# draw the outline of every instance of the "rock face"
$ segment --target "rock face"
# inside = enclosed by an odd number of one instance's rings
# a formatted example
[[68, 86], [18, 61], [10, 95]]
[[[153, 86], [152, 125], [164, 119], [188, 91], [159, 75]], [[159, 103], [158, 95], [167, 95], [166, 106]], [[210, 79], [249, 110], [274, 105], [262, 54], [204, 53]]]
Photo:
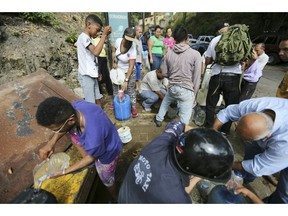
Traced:
[[66, 42], [65, 40], [69, 35], [74, 34], [77, 36], [83, 31], [84, 25], [84, 20], [88, 13], [52, 13], [56, 20], [56, 24], [51, 26], [47, 26], [26, 21], [17, 13], [0, 13], [0, 84], [2, 84], [31, 73], [41, 68], [47, 70], [49, 74], [58, 79], [64, 79], [66, 84], [72, 89], [79, 87], [77, 76], [78, 67], [76, 47], [71, 43]]

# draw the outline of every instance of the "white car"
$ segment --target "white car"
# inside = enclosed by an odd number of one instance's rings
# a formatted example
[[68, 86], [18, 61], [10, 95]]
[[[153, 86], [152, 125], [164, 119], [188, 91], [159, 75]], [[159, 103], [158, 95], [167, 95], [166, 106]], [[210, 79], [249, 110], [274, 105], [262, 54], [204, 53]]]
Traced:
[[209, 44], [214, 37], [215, 36], [209, 35], [202, 35], [197, 38], [197, 42], [195, 43], [204, 43]]

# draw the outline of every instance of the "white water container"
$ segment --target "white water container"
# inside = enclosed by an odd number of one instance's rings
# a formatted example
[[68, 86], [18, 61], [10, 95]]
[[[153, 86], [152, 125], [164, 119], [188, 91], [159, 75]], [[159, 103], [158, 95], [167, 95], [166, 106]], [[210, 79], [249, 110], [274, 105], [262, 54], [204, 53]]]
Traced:
[[130, 129], [128, 126], [124, 126], [120, 128], [119, 127], [118, 132], [119, 136], [123, 144], [125, 144], [131, 141], [132, 139], [132, 137]]

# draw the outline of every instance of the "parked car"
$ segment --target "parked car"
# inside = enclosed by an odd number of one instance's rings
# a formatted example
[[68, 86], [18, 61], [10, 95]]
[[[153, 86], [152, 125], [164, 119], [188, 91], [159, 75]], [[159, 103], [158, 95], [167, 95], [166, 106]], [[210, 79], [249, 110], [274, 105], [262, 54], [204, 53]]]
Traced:
[[196, 43], [197, 40], [193, 38], [193, 35], [192, 34], [188, 34], [188, 43], [189, 41], [190, 45]]
[[265, 52], [269, 57], [268, 64], [273, 65], [274, 65], [280, 62], [281, 61], [278, 54], [280, 50], [279, 49], [279, 45], [282, 35], [275, 33], [267, 33], [258, 36], [251, 41], [254, 43], [264, 43], [265, 45]]
[[195, 43], [190, 45], [191, 47], [192, 48], [198, 51], [199, 51], [199, 52], [201, 55], [202, 57], [202, 55], [207, 49], [209, 45], [209, 43]]
[[206, 51], [211, 41], [214, 37], [215, 36], [209, 35], [201, 35], [201, 37], [200, 35], [196, 41], [196, 43], [190, 44], [191, 48], [192, 48], [200, 52], [201, 55]]
[[214, 37], [215, 36], [209, 35], [200, 35], [197, 39], [196, 43], [205, 43], [209, 44]]

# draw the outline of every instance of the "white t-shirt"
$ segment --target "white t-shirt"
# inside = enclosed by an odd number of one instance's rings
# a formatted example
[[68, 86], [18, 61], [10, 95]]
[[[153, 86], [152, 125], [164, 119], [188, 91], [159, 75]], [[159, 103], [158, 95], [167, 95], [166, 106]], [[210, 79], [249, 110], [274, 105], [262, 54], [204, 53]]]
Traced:
[[115, 41], [115, 45], [114, 46], [116, 50], [115, 54], [115, 58], [118, 54], [118, 62], [117, 67], [121, 68], [122, 69], [127, 73], [129, 68], [129, 60], [132, 59], [136, 59], [136, 45], [133, 41], [132, 45], [128, 51], [124, 54], [119, 55], [120, 53], [120, 47], [122, 39], [123, 38], [119, 38]]
[[142, 63], [142, 53], [143, 49], [141, 40], [139, 39], [140, 40], [136, 39], [138, 40], [138, 44], [136, 44], [136, 62], [138, 63]]
[[86, 33], [82, 32], [79, 36], [77, 42], [77, 53], [78, 61], [79, 67], [78, 65], [78, 70], [81, 75], [87, 75], [91, 77], [96, 78], [98, 77], [98, 63], [97, 59], [94, 55], [88, 48], [88, 47], [90, 44], [94, 45], [94, 43], [93, 41]]
[[144, 90], [156, 91], [160, 91], [161, 86], [167, 84], [168, 79], [166, 78], [162, 79], [164, 80], [159, 80], [157, 77], [156, 70], [152, 70], [154, 71], [151, 71], [146, 74], [141, 82], [140, 87], [140, 92], [142, 92]]
[[[239, 63], [229, 66], [222, 66], [216, 63], [216, 64], [213, 65], [212, 74], [212, 76], [215, 75], [219, 74], [221, 72], [226, 73], [224, 72], [229, 73], [242, 74], [241, 66]], [[213, 38], [208, 47], [206, 51], [206, 57], [210, 57], [214, 60], [216, 59], [216, 55], [215, 48], [221, 37], [221, 35], [217, 36], [218, 37]]]
[[260, 66], [261, 70], [263, 70], [269, 59], [269, 57], [264, 51], [259, 57], [258, 55], [257, 61], [258, 59], [259, 68]]

